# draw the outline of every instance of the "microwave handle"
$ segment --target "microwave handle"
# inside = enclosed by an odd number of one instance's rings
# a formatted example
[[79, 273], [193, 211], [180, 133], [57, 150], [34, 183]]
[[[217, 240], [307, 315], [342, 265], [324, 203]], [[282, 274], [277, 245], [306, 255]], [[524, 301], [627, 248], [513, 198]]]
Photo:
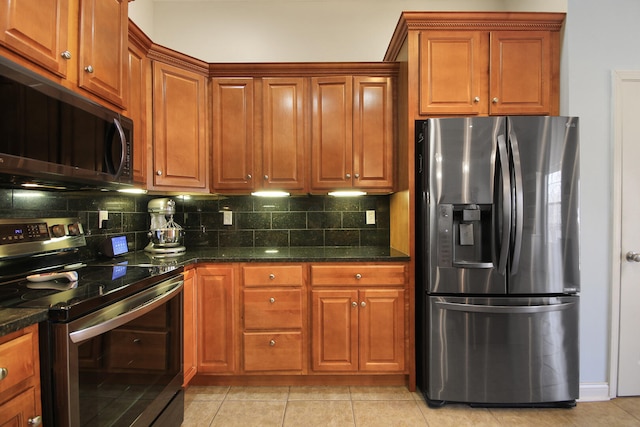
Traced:
[[114, 164], [113, 160], [110, 156], [113, 140], [113, 132], [109, 132], [109, 134], [107, 137], [107, 143], [105, 147], [104, 153], [105, 159], [108, 171], [114, 174], [114, 178], [119, 178], [124, 168], [125, 164], [126, 155], [127, 149], [126, 143], [127, 143], [124, 131], [118, 119], [114, 117], [113, 121], [114, 123], [112, 129], [117, 130], [121, 143], [121, 154], [119, 167], [117, 171], [114, 171]]

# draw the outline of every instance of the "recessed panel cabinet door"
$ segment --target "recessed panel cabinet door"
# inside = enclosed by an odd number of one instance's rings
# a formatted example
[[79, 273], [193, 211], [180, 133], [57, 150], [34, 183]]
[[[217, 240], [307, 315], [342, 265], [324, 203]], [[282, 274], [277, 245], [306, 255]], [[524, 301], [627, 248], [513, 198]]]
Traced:
[[177, 189], [187, 189], [208, 191], [208, 163], [206, 105], [206, 80], [204, 76], [167, 64], [155, 62], [153, 68], [154, 89], [153, 102], [153, 166], [153, 187], [158, 188], [171, 187]]
[[78, 79], [79, 86], [123, 108], [127, 81], [126, 75], [127, 68], [128, 0], [80, 0], [80, 11]]
[[213, 139], [213, 186], [215, 190], [250, 190], [254, 188], [255, 175], [254, 162], [254, 78], [213, 78], [212, 83], [212, 103]]
[[491, 99], [490, 110], [491, 115], [527, 114], [534, 115], [543, 115], [550, 114], [550, 100], [552, 77], [552, 48], [550, 32], [542, 31], [496, 31], [490, 33], [490, 95]]
[[305, 91], [306, 87], [304, 78], [263, 78], [262, 101], [262, 176], [262, 187], [272, 189], [305, 190], [306, 186], [305, 154], [307, 149], [307, 122], [306, 117], [308, 97]]
[[358, 307], [357, 302], [358, 290], [319, 290], [312, 292], [312, 352], [312, 367], [314, 371], [358, 371]]
[[61, 54], [68, 49], [67, 41], [69, 6], [68, 0], [18, 0], [20, 1], [2, 0], [0, 4], [2, 19], [0, 19], [0, 43], [8, 48], [17, 52], [59, 76], [66, 77], [67, 71], [67, 60]]

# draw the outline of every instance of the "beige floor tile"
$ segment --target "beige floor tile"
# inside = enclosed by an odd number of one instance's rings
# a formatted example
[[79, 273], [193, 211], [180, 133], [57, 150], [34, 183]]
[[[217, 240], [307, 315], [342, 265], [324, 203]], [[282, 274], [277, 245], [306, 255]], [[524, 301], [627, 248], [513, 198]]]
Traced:
[[461, 427], [465, 426], [484, 427], [493, 427], [499, 425], [498, 421], [487, 408], [472, 408], [467, 405], [455, 404], [448, 404], [439, 408], [431, 408], [423, 401], [418, 405], [429, 426], [446, 427]]
[[355, 427], [352, 406], [350, 401], [346, 400], [325, 400], [315, 401], [302, 400], [298, 401], [288, 401], [286, 408], [283, 427]]
[[286, 401], [289, 393], [289, 386], [283, 386], [273, 387], [265, 386], [233, 386], [227, 394], [226, 400], [248, 400], [271, 401]]
[[290, 388], [288, 400], [290, 401], [297, 400], [350, 400], [351, 398], [349, 388], [348, 386], [296, 386]]
[[190, 400], [224, 400], [224, 399], [230, 388], [231, 387], [225, 386], [190, 386], [186, 389], [185, 396], [185, 401]]
[[222, 402], [223, 401], [213, 401], [185, 400], [185, 408], [184, 419], [181, 427], [206, 427], [210, 425], [216, 414]]
[[286, 401], [253, 401], [249, 400], [239, 401], [235, 401], [225, 400], [221, 405], [213, 421], [209, 426], [214, 427], [282, 427], [284, 415]]
[[[585, 427], [593, 426], [594, 427], [604, 426], [609, 427], [636, 427], [640, 426], [640, 419], [636, 418], [626, 410], [622, 408], [612, 401], [604, 402], [579, 402], [576, 407], [566, 412], [568, 417], [576, 426]], [[637, 402], [640, 404], [640, 400]]]
[[496, 418], [500, 424], [505, 426], [532, 427], [547, 427], [576, 426], [570, 415], [573, 409], [555, 408], [550, 409], [532, 408], [493, 408], [489, 412]]
[[426, 421], [420, 410], [416, 401], [412, 399], [410, 400], [374, 401], [352, 401], [355, 421], [357, 427], [413, 427], [428, 426]]
[[360, 400], [415, 400], [413, 395], [406, 387], [400, 386], [350, 386], [351, 399], [355, 401]]

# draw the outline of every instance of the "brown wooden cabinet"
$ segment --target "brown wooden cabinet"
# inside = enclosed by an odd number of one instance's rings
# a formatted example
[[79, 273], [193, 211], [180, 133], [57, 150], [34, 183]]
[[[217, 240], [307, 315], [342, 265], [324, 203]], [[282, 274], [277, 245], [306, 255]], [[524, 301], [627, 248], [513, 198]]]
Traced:
[[184, 342], [183, 347], [183, 386], [186, 387], [197, 372], [197, 341], [198, 321], [197, 316], [196, 269], [188, 269], [183, 274], [184, 285], [183, 289], [183, 338]]
[[393, 168], [394, 162], [393, 135], [393, 95], [391, 79], [387, 77], [345, 76], [328, 76], [311, 78], [312, 94], [312, 110], [311, 191], [324, 191], [338, 189], [352, 188], [388, 191], [393, 190]]
[[233, 265], [206, 265], [197, 267], [197, 317], [198, 321], [197, 338], [197, 373], [218, 373], [229, 374], [237, 371], [237, 364], [236, 351], [237, 347], [235, 315], [237, 302], [235, 273], [236, 269]]
[[306, 321], [306, 270], [303, 265], [277, 265], [243, 266], [243, 294], [242, 316], [243, 320], [242, 347], [243, 372], [248, 373], [289, 373], [299, 374], [306, 371], [307, 340]]
[[374, 266], [370, 265], [345, 264], [341, 265], [311, 265], [312, 335], [312, 368], [314, 372], [403, 372], [405, 368], [405, 359], [406, 317], [405, 306], [406, 266], [402, 265]]
[[2, 20], [0, 41], [2, 45], [45, 70], [61, 78], [58, 82], [73, 90], [80, 88], [123, 109], [127, 83], [127, 46], [128, 0], [56, 0], [44, 2], [30, 1], [19, 2], [4, 0], [1, 6], [7, 18]]
[[306, 178], [305, 157], [308, 138], [306, 127], [306, 79], [293, 77], [245, 78], [212, 78], [212, 105], [214, 165], [213, 170], [214, 181], [213, 186], [216, 191], [237, 192], [265, 189], [306, 191]]
[[153, 68], [153, 179], [146, 184], [150, 189], [167, 190], [185, 190], [204, 192], [209, 192], [209, 153], [208, 144], [206, 103], [207, 85], [205, 76], [194, 71], [154, 60]]
[[67, 51], [70, 57], [68, 39], [69, 0], [53, 0], [44, 2], [35, 0], [29, 1], [20, 1], [2, 0], [1, 6], [4, 18], [0, 20], [0, 44], [16, 52], [56, 75], [66, 78], [68, 60], [63, 52]]
[[19, 331], [0, 337], [0, 426], [16, 426], [39, 425], [41, 421], [41, 409], [40, 372], [38, 342], [38, 325], [33, 325]]
[[419, 36], [420, 50], [420, 114], [429, 116], [440, 115], [496, 115], [519, 114], [544, 115], [552, 113], [552, 71], [553, 61], [552, 36], [550, 31], [434, 31], [422, 31]]

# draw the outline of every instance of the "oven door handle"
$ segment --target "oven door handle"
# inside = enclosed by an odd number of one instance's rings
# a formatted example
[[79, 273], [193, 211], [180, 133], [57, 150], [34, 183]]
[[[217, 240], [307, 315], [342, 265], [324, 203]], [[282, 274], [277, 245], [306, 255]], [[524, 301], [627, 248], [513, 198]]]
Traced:
[[184, 282], [181, 275], [178, 277], [162, 282], [148, 289], [98, 311], [88, 316], [79, 329], [69, 333], [69, 337], [73, 343], [78, 343], [93, 338], [125, 324], [151, 311], [165, 303], [177, 294], [182, 291]]

